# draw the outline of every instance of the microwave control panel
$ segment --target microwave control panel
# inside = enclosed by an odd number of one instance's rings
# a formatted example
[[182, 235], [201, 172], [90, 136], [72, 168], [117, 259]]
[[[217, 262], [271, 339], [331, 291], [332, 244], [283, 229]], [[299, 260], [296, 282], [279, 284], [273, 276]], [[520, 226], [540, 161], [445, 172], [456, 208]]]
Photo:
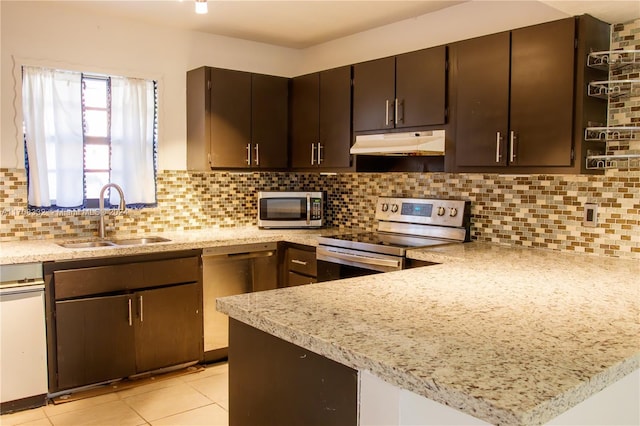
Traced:
[[318, 220], [322, 219], [322, 198], [311, 198], [311, 220]]

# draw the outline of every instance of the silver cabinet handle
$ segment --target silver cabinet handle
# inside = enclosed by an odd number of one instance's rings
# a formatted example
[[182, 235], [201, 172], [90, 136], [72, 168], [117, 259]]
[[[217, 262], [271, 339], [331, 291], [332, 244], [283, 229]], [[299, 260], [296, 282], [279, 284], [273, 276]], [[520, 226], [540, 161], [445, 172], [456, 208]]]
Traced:
[[498, 130], [496, 137], [496, 163], [499, 163], [501, 158], [500, 147], [500, 143], [502, 138], [500, 133]]
[[389, 102], [388, 98], [385, 102], [385, 125], [386, 127], [389, 123]]
[[305, 261], [300, 260], [296, 259], [291, 259], [291, 263], [297, 264], [305, 266], [307, 265], [307, 262]]
[[315, 143], [312, 143], [311, 146], [311, 165], [314, 165], [315, 163]]
[[512, 130], [510, 133], [510, 162], [512, 162], [515, 160], [516, 156], [514, 149], [515, 145], [515, 132]]
[[307, 193], [306, 196], [306, 223], [309, 224], [310, 224], [311, 218], [311, 194]]
[[394, 102], [395, 103], [394, 110], [394, 118], [395, 124], [398, 124], [398, 99], [396, 98]]
[[257, 142], [255, 145], [255, 165], [258, 166], [259, 166], [259, 145]]
[[129, 326], [131, 326], [133, 325], [132, 314], [132, 301], [130, 297], [128, 300], [128, 320]]
[[211, 154], [209, 153], [207, 154], [208, 162], [209, 166], [212, 167], [211, 156]]
[[246, 147], [247, 153], [246, 163], [250, 166], [251, 164], [250, 155], [251, 157], [251, 145], [249, 142]]
[[143, 321], [143, 297], [141, 294], [139, 297], [139, 301], [140, 319], [141, 324]]
[[322, 159], [321, 151], [323, 147], [321, 143], [318, 143], [317, 154], [317, 164], [320, 165], [323, 160]]

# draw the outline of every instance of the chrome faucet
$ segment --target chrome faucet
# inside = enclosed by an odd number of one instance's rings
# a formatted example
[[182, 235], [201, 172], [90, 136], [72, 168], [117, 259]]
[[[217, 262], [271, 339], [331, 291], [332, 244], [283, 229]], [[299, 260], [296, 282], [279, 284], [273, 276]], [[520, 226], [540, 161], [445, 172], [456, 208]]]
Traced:
[[114, 183], [108, 183], [102, 187], [99, 196], [99, 213], [100, 217], [99, 222], [99, 236], [101, 239], [105, 239], [104, 204], [104, 194], [107, 188], [111, 187], [115, 188], [118, 192], [120, 197], [119, 210], [123, 212], [126, 208], [124, 194], [122, 188], [118, 185]]

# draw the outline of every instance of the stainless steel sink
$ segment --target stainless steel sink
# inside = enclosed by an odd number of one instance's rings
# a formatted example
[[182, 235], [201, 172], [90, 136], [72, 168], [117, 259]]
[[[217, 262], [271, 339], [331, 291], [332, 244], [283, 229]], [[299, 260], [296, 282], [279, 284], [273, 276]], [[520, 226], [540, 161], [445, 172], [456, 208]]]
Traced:
[[142, 245], [158, 243], [172, 241], [161, 237], [152, 236], [150, 237], [132, 238], [119, 240], [115, 240], [112, 242], [116, 245]]
[[165, 242], [170, 242], [171, 240], [162, 237], [150, 236], [151, 237], [130, 238], [118, 240], [102, 240], [80, 241], [73, 241], [61, 243], [58, 243], [58, 245], [65, 248], [74, 249], [121, 246], [144, 245]]
[[79, 248], [88, 248], [99, 247], [114, 246], [115, 244], [110, 241], [100, 240], [102, 241], [91, 241], [75, 242], [71, 242], [59, 243], [60, 246], [66, 248], [78, 249]]

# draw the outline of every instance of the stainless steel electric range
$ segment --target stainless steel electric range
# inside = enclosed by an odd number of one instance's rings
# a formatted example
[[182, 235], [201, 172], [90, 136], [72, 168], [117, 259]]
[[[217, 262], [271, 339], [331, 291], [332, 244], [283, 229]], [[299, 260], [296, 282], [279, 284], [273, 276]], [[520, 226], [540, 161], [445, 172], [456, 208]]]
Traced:
[[432, 247], [441, 245], [462, 243], [470, 240], [470, 202], [461, 200], [401, 198], [380, 197], [377, 201], [374, 218], [378, 221], [377, 231], [320, 237], [317, 252], [318, 281], [324, 281], [398, 270], [428, 265], [433, 263], [406, 258], [407, 249]]

